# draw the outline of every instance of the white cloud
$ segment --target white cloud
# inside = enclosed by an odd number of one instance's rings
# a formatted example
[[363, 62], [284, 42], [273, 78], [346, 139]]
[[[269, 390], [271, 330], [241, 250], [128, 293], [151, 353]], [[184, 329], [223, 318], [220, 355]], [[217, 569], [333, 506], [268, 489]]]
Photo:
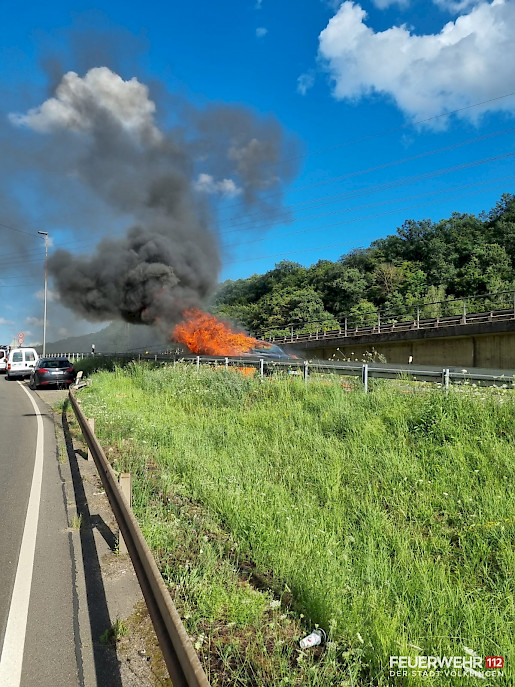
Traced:
[[[515, 90], [515, 0], [494, 0], [479, 5], [470, 12], [445, 25], [439, 34], [412, 35], [406, 26], [395, 26], [382, 32], [375, 32], [365, 24], [366, 12], [358, 5], [346, 0], [319, 36], [319, 55], [333, 78], [333, 96], [338, 99], [356, 100], [375, 92], [390, 96], [409, 117], [417, 119], [452, 111]], [[515, 100], [505, 99], [482, 106], [481, 111], [503, 109], [515, 113]], [[480, 107], [460, 114], [464, 117], [477, 118]]]
[[314, 71], [310, 69], [310, 71], [300, 75], [297, 80], [297, 90], [301, 95], [305, 95], [308, 90], [314, 85], [315, 78]]
[[135, 78], [126, 81], [106, 67], [92, 68], [82, 79], [73, 70], [65, 74], [56, 90], [56, 96], [49, 99], [39, 106], [30, 110], [25, 114], [14, 113], [9, 115], [10, 121], [17, 125], [24, 125], [36, 131], [43, 132], [64, 129], [81, 132], [88, 132], [100, 126], [104, 126], [106, 117], [110, 117], [126, 129], [146, 142], [159, 141], [162, 136], [154, 124], [155, 104], [149, 99], [147, 87]]
[[205, 173], [198, 174], [197, 180], [194, 185], [194, 188], [198, 191], [210, 194], [219, 194], [226, 197], [234, 197], [240, 194], [241, 190], [232, 179], [224, 179], [216, 182], [213, 176]]
[[433, 0], [433, 3], [442, 9], [451, 13], [456, 14], [468, 10], [473, 7], [480, 4], [484, 0]]
[[[50, 289], [47, 289], [47, 301], [50, 302], [57, 302], [59, 301], [59, 297], [57, 292]], [[40, 289], [42, 290], [38, 290], [35, 294], [35, 297], [39, 300], [43, 301], [44, 299], [44, 289]]]
[[44, 323], [42, 318], [32, 317], [26, 317], [25, 322], [30, 325], [33, 326], [43, 326]]
[[268, 33], [268, 29], [267, 29], [264, 27], [260, 27], [256, 28], [256, 35], [258, 38], [262, 38], [263, 37]]
[[4, 318], [0, 317], [0, 325], [12, 326], [14, 323], [15, 322], [7, 320]]
[[263, 0], [256, 0], [255, 7], [256, 10], [258, 10], [262, 9], [262, 4]]

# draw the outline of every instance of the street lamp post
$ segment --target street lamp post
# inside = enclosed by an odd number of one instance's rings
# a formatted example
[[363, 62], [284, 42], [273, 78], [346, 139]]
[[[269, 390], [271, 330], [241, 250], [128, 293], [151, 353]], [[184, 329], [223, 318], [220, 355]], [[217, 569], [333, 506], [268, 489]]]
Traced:
[[46, 336], [47, 314], [47, 274], [48, 252], [48, 232], [38, 231], [38, 234], [44, 236], [45, 244], [45, 262], [44, 285], [44, 310], [43, 333], [43, 342], [42, 355], [45, 356], [46, 352]]

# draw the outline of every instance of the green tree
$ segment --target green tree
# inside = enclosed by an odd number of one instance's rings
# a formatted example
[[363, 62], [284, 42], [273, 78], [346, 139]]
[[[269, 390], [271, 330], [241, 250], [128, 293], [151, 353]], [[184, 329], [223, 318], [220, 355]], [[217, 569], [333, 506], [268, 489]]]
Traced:
[[308, 284], [313, 287], [321, 297], [326, 310], [334, 315], [337, 319], [346, 314], [363, 296], [368, 286], [367, 280], [360, 270], [345, 265], [340, 262], [333, 262], [324, 259], [308, 269]]
[[453, 282], [454, 292], [458, 295], [463, 296], [486, 293], [490, 293], [511, 288], [511, 279], [512, 275], [511, 262], [504, 247], [497, 244], [481, 244], [471, 250], [471, 254], [467, 262], [459, 269]]
[[366, 326], [375, 324], [377, 321], [377, 315], [378, 309], [373, 303], [365, 299], [362, 299], [349, 311], [348, 326]]
[[296, 289], [290, 288], [281, 290], [277, 289], [259, 301], [258, 306], [261, 316], [262, 328], [267, 330], [267, 335], [277, 336], [282, 335], [289, 335], [291, 325], [296, 332], [315, 332], [319, 330], [329, 330], [338, 328], [338, 321], [328, 312], [324, 308], [322, 300], [312, 287], [307, 287], [302, 289]]

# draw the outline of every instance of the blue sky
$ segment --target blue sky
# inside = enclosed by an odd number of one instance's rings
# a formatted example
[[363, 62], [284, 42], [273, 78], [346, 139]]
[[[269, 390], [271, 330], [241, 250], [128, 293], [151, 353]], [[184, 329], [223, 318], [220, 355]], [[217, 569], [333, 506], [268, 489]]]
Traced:
[[[102, 236], [121, 236], [134, 220], [132, 206], [111, 200], [99, 178], [84, 175], [77, 162], [85, 151], [85, 124], [70, 120], [73, 105], [55, 91], [71, 71], [77, 75], [68, 84], [73, 97], [86, 89], [119, 114], [124, 127], [137, 127], [141, 145], [167, 131], [187, 145], [190, 180], [194, 194], [210, 208], [210, 228], [221, 236], [219, 280], [243, 278], [269, 269], [286, 258], [308, 266], [320, 259], [333, 259], [395, 231], [407, 219], [443, 219], [455, 212], [476, 214], [490, 209], [504, 192], [514, 192], [513, 164], [515, 121], [515, 0], [434, 0], [380, 0], [356, 2], [244, 0], [186, 3], [67, 2], [56, 0], [50, 3], [2, 1], [3, 28], [0, 49], [2, 173], [0, 219], [3, 253], [0, 263], [0, 343], [8, 343], [20, 331], [26, 332], [26, 343], [42, 341], [44, 243], [36, 231], [49, 231], [52, 252], [62, 247], [75, 254], [92, 252]], [[217, 116], [229, 123], [235, 111], [253, 139], [270, 138], [279, 158], [268, 178], [252, 179], [242, 173], [243, 157], [226, 146], [231, 126], [218, 135]], [[99, 328], [62, 305], [51, 280], [47, 340]], [[113, 101], [132, 79], [139, 102], [131, 112]], [[202, 125], [210, 131], [199, 150], [197, 146]], [[66, 127], [72, 136], [57, 135]]]

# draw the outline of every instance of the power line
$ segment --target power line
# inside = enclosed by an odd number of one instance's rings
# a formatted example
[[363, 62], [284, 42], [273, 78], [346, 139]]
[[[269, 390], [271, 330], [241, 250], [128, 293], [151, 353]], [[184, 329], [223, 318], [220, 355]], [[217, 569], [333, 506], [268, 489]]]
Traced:
[[0, 288], [16, 288], [22, 286], [33, 286], [35, 282], [18, 282], [20, 283], [8, 284], [0, 284]]
[[414, 127], [445, 117], [449, 117], [458, 113], [507, 98], [515, 96], [515, 92], [510, 93], [498, 96], [482, 101], [458, 108], [454, 110], [435, 115], [422, 119], [406, 123], [397, 127], [372, 134], [345, 142], [323, 149], [321, 149], [307, 153], [303, 157], [310, 155], [319, 154], [332, 151], [340, 148], [349, 146], [358, 143], [391, 134], [409, 128]]
[[19, 229], [3, 223], [0, 223], [0, 229], [8, 230], [14, 232], [23, 234], [28, 235], [34, 238], [38, 238], [37, 231], [35, 229], [33, 233]]
[[[385, 212], [372, 214], [367, 216], [347, 219], [333, 223], [274, 235], [262, 237], [231, 244], [226, 244], [223, 248], [235, 248], [240, 246], [283, 238], [296, 235], [303, 234], [344, 225], [360, 222], [387, 216], [416, 208], [423, 207], [441, 202], [439, 198], [425, 203], [418, 203], [408, 206], [393, 209]], [[449, 191], [443, 190], [413, 196], [380, 203], [366, 205], [351, 210], [347, 209], [326, 214], [325, 216], [335, 214], [354, 211], [358, 209], [364, 209], [368, 207], [373, 207], [418, 197], [423, 197], [428, 195], [449, 193]], [[461, 193], [463, 194], [452, 195], [447, 200], [458, 198], [467, 197], [471, 193]], [[471, 184], [470, 186], [476, 186], [482, 184]], [[515, 175], [510, 178], [515, 179]], [[466, 186], [461, 188], [468, 188]]]
[[502, 136], [511, 133], [515, 132], [515, 127], [504, 130], [500, 130], [471, 139], [440, 148], [434, 149], [420, 153], [416, 155], [391, 161], [372, 167], [356, 171], [310, 184], [290, 189], [290, 192], [302, 191], [334, 182], [377, 171], [383, 170], [397, 165], [415, 161], [420, 159], [441, 153], [451, 151], [472, 144], [485, 141], [498, 136]]
[[[462, 185], [428, 192], [409, 196], [362, 205], [353, 207], [349, 207], [338, 210], [332, 210], [327, 212], [295, 218], [292, 222], [287, 223], [292, 224], [299, 222], [304, 222], [310, 220], [344, 213], [348, 213], [369, 208], [374, 207], [425, 197], [437, 194], [448, 194], [457, 191], [480, 186], [490, 186], [515, 179], [515, 174], [510, 176], [500, 177], [491, 180]], [[274, 238], [274, 234], [268, 234], [269, 238]], [[246, 241], [240, 243], [248, 243]], [[461, 195], [455, 197], [462, 197]], [[280, 234], [282, 237], [284, 234]]]
[[237, 264], [241, 263], [280, 257], [287, 257], [292, 255], [311, 252], [314, 250], [322, 250], [330, 248], [352, 245], [355, 246], [355, 241], [351, 240], [351, 241], [323, 245], [310, 248], [293, 251], [289, 251], [284, 253], [263, 255], [239, 260], [227, 260], [226, 262], [230, 264]]
[[[373, 133], [325, 148], [293, 156], [286, 157], [286, 160], [300, 159], [323, 153], [329, 152], [360, 143], [389, 135], [393, 133], [418, 126], [441, 118], [448, 117], [473, 108], [485, 105], [504, 99], [515, 96], [515, 92], [511, 92], [482, 101], [477, 102], [454, 110], [411, 122], [407, 122], [397, 127]], [[237, 202], [226, 205], [228, 208], [238, 206]], [[272, 195], [274, 191], [268, 194]]]
[[[287, 209], [302, 208], [310, 209], [329, 204], [336, 200], [346, 200], [382, 191], [389, 190], [421, 181], [463, 170], [468, 169], [502, 159], [506, 159], [515, 155], [515, 150], [510, 152], [454, 166], [431, 171], [422, 174], [405, 177], [389, 182], [362, 187], [355, 190], [321, 197], [317, 199], [302, 202], [288, 207]], [[223, 232], [223, 236], [240, 231], [240, 229], [231, 229], [233, 230]]]

